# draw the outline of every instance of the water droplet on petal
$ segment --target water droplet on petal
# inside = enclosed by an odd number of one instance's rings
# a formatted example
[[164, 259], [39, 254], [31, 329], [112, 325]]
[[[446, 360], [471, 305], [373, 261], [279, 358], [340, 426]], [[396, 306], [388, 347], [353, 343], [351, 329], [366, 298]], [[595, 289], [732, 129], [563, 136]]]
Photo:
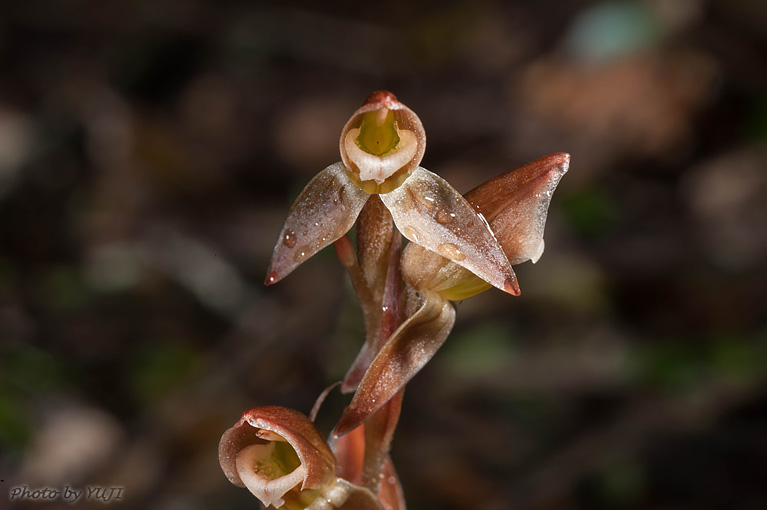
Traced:
[[460, 249], [455, 244], [449, 243], [442, 243], [437, 248], [438, 253], [439, 253], [445, 257], [455, 261], [461, 261], [466, 259], [466, 255], [460, 251]]
[[415, 229], [411, 227], [403, 227], [402, 234], [408, 239], [414, 242], [419, 243], [421, 242], [421, 237], [419, 233]]
[[347, 206], [345, 193], [346, 193], [344, 188], [339, 186], [337, 194], [337, 197], [333, 198], [333, 201], [332, 201], [334, 205], [338, 205], [339, 203], [343, 206]]
[[295, 247], [297, 240], [296, 233], [289, 229], [284, 232], [282, 241], [285, 246], [291, 249]]
[[421, 206], [427, 210], [431, 211], [435, 208], [436, 204], [435, 198], [429, 195], [425, 194], [420, 194], [419, 190], [415, 190], [411, 188], [408, 188], [407, 191], [410, 199], [417, 204]]
[[443, 209], [440, 209], [435, 216], [436, 221], [441, 224], [445, 225], [450, 223], [456, 218], [456, 214]]
[[302, 245], [296, 249], [296, 251], [294, 254], [294, 259], [297, 263], [302, 261], [308, 256], [310, 249], [308, 245]]

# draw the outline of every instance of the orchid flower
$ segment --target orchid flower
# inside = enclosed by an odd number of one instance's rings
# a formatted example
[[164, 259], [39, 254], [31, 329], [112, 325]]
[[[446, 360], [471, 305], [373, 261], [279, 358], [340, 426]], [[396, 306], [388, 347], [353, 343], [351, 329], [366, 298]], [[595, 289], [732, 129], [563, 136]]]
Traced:
[[[431, 359], [447, 338], [455, 322], [455, 308], [452, 302], [465, 299], [490, 288], [491, 283], [450, 260], [415, 243], [406, 246], [401, 259], [401, 274], [408, 287], [407, 319], [391, 335], [367, 367], [358, 367], [349, 373], [364, 373], [351, 403], [345, 410], [334, 433], [340, 436], [356, 428], [399, 392], [412, 377]], [[487, 221], [509, 260], [515, 265], [530, 260], [537, 262], [544, 250], [543, 234], [549, 205], [553, 193], [561, 178], [568, 170], [570, 158], [569, 154], [559, 153], [542, 158], [485, 182], [464, 196]]]
[[265, 282], [268, 286], [279, 281], [310, 256], [339, 239], [350, 230], [371, 195], [378, 195], [390, 213], [397, 228], [408, 240], [442, 256], [473, 273], [491, 285], [516, 296], [519, 292], [515, 275], [507, 258], [485, 219], [445, 180], [419, 166], [425, 150], [426, 138], [420, 118], [389, 92], [379, 91], [373, 93], [348, 121], [342, 131], [339, 145], [342, 161], [331, 165], [314, 177], [294, 201], [275, 247]]
[[[220, 438], [219, 457], [222, 469], [232, 483], [249, 489], [264, 505], [286, 510], [406, 510], [402, 489], [388, 451], [399, 419], [405, 385], [434, 355], [450, 333], [455, 322], [456, 302], [493, 287], [518, 296], [519, 288], [511, 265], [530, 260], [536, 262], [544, 250], [543, 235], [551, 195], [569, 166], [569, 154], [553, 154], [495, 178], [462, 196], [444, 180], [419, 166], [425, 150], [425, 134], [419, 118], [387, 91], [374, 92], [346, 123], [340, 138], [341, 161], [328, 167], [313, 178], [295, 200], [275, 246], [265, 284], [276, 283], [313, 254], [333, 243], [362, 304], [367, 339], [340, 387], [342, 392], [357, 391], [339, 420], [329, 444], [312, 424], [320, 405], [333, 386], [322, 392], [310, 417], [276, 405], [250, 409]], [[356, 250], [346, 234], [357, 223]], [[400, 233], [411, 242], [402, 251]]]
[[[404, 505], [398, 506], [401, 489], [393, 471], [388, 472], [395, 482], [384, 485], [377, 495], [356, 483], [361, 468], [347, 467], [342, 476], [337, 476], [338, 467], [333, 451], [309, 418], [299, 412], [279, 406], [265, 406], [247, 410], [238, 422], [223, 434], [219, 447], [219, 458], [222, 469], [230, 481], [237, 486], [245, 487], [265, 505], [286, 510], [404, 510]], [[347, 457], [354, 454], [349, 442], [343, 442], [341, 454]]]

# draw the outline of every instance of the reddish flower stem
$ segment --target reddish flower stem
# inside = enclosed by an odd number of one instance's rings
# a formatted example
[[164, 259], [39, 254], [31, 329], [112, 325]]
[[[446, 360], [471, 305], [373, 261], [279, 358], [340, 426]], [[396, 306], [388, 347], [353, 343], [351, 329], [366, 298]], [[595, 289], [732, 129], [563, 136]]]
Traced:
[[[379, 491], [385, 461], [387, 457], [400, 414], [404, 389], [396, 394], [389, 402], [371, 416], [365, 423], [365, 451], [363, 467], [362, 485], [367, 487], [375, 493]], [[394, 232], [389, 257], [382, 307], [383, 312], [381, 320], [377, 350], [381, 349], [385, 342], [404, 320], [403, 307], [404, 297], [399, 265], [401, 242], [400, 233]]]
[[[368, 341], [375, 338], [375, 344], [370, 346], [368, 363], [374, 358], [392, 334], [404, 322], [404, 291], [399, 263], [401, 254], [401, 235], [390, 227], [392, 218], [384, 208], [377, 211], [371, 206], [363, 222], [367, 233], [378, 232], [388, 238], [388, 253], [380, 253], [382, 264], [367, 263], [361, 266], [359, 259], [376, 252], [376, 235], [358, 236], [357, 258], [347, 235], [335, 242], [336, 253], [349, 274], [365, 313]], [[374, 493], [378, 493], [395, 429], [399, 418], [404, 388], [362, 425], [348, 434], [358, 437], [361, 431], [364, 435], [364, 451], [361, 466], [338, 466], [351, 480], [359, 475], [360, 479], [354, 481], [369, 489]], [[383, 293], [379, 290], [383, 283]], [[367, 369], [365, 364], [361, 369]]]

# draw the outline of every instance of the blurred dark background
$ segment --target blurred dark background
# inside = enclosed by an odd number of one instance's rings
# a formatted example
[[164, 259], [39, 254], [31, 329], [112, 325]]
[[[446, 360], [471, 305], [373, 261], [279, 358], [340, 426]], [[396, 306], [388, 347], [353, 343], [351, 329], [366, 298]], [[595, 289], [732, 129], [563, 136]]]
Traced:
[[[262, 286], [268, 259], [291, 200], [315, 173], [339, 159], [337, 141], [345, 120], [372, 90], [388, 88], [420, 116], [430, 139], [423, 164], [465, 192], [486, 179], [551, 152], [571, 152], [572, 166], [553, 198], [541, 262], [517, 267], [523, 295], [516, 299], [492, 290], [461, 304], [453, 336], [408, 388], [393, 452], [411, 509], [767, 509], [767, 3], [760, 0], [515, 1], [257, 2], [44, 0], [0, 3], [0, 502], [6, 508], [11, 487], [125, 487], [123, 508], [166, 509], [258, 508], [255, 498], [228, 483], [217, 465], [217, 439], [248, 407], [277, 403], [307, 412], [322, 388], [343, 376], [363, 337], [360, 309], [332, 249], [323, 251], [274, 288]], [[318, 422], [327, 433], [347, 400], [333, 395]], [[10, 504], [10, 508], [71, 508], [61, 501]], [[80, 500], [78, 508], [102, 506]]]

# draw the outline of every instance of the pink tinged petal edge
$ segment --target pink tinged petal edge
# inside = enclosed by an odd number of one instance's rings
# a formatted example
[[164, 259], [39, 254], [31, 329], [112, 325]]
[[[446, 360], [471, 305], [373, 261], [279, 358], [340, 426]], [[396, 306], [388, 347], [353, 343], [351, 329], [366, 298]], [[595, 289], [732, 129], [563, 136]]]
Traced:
[[421, 308], [400, 326], [392, 335], [372, 362], [351, 402], [344, 412], [334, 432], [337, 437], [354, 429], [385, 404], [429, 361], [444, 342], [452, 329], [455, 319], [455, 309], [452, 303], [433, 292], [425, 291], [425, 300]]
[[557, 153], [546, 156], [485, 182], [464, 195], [467, 200], [488, 219], [491, 228], [512, 265], [519, 264], [528, 260], [537, 262], [544, 249], [543, 237], [549, 204], [553, 193], [563, 175], [569, 170], [570, 155], [566, 153]]
[[392, 214], [395, 224], [402, 234], [411, 241], [433, 251], [467, 269], [492, 285], [510, 294], [519, 295], [519, 289], [515, 275], [507, 258], [485, 219], [479, 215], [467, 200], [443, 179], [419, 166], [409, 178], [398, 188], [380, 197]]
[[324, 169], [311, 180], [294, 201], [274, 249], [265, 284], [270, 285], [282, 279], [304, 261], [319, 251], [337, 240], [350, 230], [365, 203], [370, 196], [351, 182], [342, 163], [338, 162]]

